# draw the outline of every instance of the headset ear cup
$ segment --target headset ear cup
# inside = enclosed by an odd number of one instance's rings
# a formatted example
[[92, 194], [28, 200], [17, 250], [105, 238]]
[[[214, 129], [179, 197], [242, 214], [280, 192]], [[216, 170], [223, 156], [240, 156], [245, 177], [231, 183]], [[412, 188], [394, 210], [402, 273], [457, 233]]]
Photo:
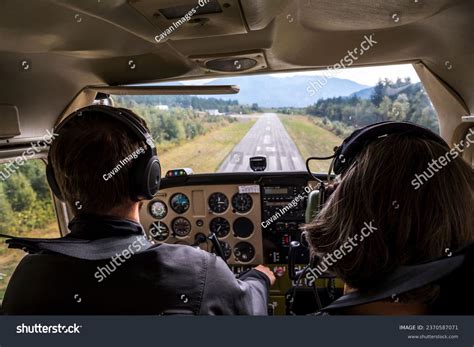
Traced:
[[49, 161], [46, 167], [46, 178], [51, 190], [53, 193], [59, 200], [64, 201], [63, 197], [60, 190], [55, 177], [54, 171], [51, 164], [50, 165]]
[[157, 156], [153, 156], [150, 160], [145, 171], [147, 180], [146, 178], [147, 185], [146, 190], [148, 194], [147, 199], [152, 199], [159, 189], [161, 180], [161, 165]]
[[146, 200], [152, 199], [154, 195], [158, 192], [160, 184], [161, 176], [161, 166], [159, 161], [157, 157], [153, 155], [148, 161], [143, 161], [137, 164], [130, 173], [131, 175], [132, 192], [131, 196], [132, 200], [137, 201]]

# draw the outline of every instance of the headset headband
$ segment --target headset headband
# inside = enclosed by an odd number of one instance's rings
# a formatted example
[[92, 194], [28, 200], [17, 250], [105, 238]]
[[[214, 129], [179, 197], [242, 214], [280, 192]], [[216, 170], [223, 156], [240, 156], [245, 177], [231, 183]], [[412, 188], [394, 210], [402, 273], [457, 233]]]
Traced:
[[139, 139], [144, 141], [152, 149], [157, 149], [152, 138], [148, 131], [142, 123], [128, 110], [124, 108], [117, 108], [105, 105], [92, 105], [80, 109], [74, 112], [61, 121], [55, 128], [55, 132], [59, 133], [59, 132], [70, 120], [88, 112], [95, 112], [102, 113], [106, 114], [112, 118], [122, 123], [136, 135]]
[[438, 135], [428, 129], [410, 122], [401, 122], [387, 121], [373, 124], [357, 130], [344, 140], [342, 144], [336, 151], [334, 155], [334, 161], [333, 165], [335, 174], [340, 174], [346, 171], [351, 165], [358, 154], [370, 143], [378, 139], [394, 134], [398, 134], [423, 138], [435, 141], [449, 148], [449, 145]]

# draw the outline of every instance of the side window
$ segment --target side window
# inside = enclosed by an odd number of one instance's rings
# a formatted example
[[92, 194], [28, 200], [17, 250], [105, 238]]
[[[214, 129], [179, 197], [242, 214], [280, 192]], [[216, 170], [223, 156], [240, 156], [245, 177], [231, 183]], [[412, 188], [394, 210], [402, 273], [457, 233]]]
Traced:
[[[15, 165], [13, 160], [0, 165], [0, 233], [24, 237], [47, 238], [54, 238], [60, 236], [52, 198], [45, 176], [45, 163], [40, 160], [30, 160], [20, 165]], [[0, 303], [2, 302], [7, 285], [13, 272], [25, 253], [20, 250], [7, 249], [4, 239], [0, 239]]]

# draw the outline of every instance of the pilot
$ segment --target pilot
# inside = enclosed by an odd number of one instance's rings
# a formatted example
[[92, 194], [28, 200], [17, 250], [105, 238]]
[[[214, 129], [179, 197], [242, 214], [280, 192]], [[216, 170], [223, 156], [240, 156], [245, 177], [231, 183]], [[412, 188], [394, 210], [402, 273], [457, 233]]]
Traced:
[[[325, 310], [325, 314], [385, 315], [438, 314], [434, 310], [440, 297], [440, 285], [431, 283], [406, 291], [389, 293], [382, 299], [373, 299], [375, 288], [389, 288], [391, 282], [382, 282], [398, 269], [428, 263], [436, 259], [446, 259], [465, 247], [471, 245], [474, 240], [473, 205], [473, 171], [456, 150], [431, 139], [393, 134], [370, 143], [356, 156], [353, 162], [343, 174], [339, 183], [326, 205], [316, 217], [306, 228], [310, 248], [317, 261], [316, 271], [323, 272], [328, 270], [345, 282], [344, 295], [332, 309]], [[406, 286], [409, 282], [403, 281], [398, 289]]]
[[[57, 185], [64, 200], [70, 209], [75, 210], [75, 217], [69, 224], [70, 233], [52, 248], [46, 242], [37, 247], [47, 248], [24, 257], [13, 274], [3, 301], [3, 311], [7, 314], [129, 314], [234, 315], [266, 315], [269, 287], [276, 281], [271, 269], [261, 265], [254, 268], [237, 279], [222, 259], [201, 249], [185, 245], [163, 244], [152, 244], [145, 238], [139, 217], [141, 202], [132, 197], [134, 165], [147, 152], [143, 150], [148, 145], [125, 124], [116, 118], [117, 109], [105, 106], [98, 106], [91, 110], [76, 113], [58, 131], [58, 135], [51, 146], [49, 156]], [[130, 111], [120, 109], [133, 117], [146, 127], [144, 121]], [[123, 239], [121, 251], [111, 250]], [[71, 245], [75, 246], [67, 250], [63, 250]]]

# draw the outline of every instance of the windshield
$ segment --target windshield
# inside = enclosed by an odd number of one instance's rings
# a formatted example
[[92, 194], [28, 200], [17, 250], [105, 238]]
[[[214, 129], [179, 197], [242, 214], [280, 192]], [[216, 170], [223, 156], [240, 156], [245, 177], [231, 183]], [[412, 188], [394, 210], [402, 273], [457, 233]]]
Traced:
[[[191, 168], [194, 173], [239, 172], [251, 171], [248, 159], [255, 156], [265, 156], [267, 160], [267, 171], [305, 171], [305, 159], [310, 156], [330, 156], [336, 147], [356, 128], [384, 120], [411, 121], [439, 133], [437, 115], [411, 64], [385, 67], [345, 69], [336, 77], [325, 72], [312, 72], [235, 77], [187, 82], [181, 84], [226, 85], [239, 85], [241, 92], [233, 95], [199, 96], [113, 96], [115, 106], [130, 108], [146, 120], [157, 146], [164, 171], [177, 168]], [[311, 169], [321, 172], [327, 172], [330, 161], [320, 161]]]

